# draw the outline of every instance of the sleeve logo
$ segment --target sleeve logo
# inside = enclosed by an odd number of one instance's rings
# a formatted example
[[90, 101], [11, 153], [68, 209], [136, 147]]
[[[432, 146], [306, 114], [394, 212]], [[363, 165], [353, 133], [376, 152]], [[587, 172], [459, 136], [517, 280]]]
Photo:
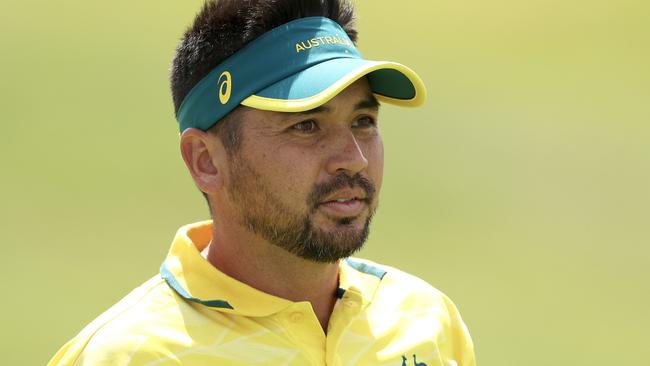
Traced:
[[218, 81], [219, 91], [219, 99], [222, 104], [226, 104], [229, 100], [231, 96], [232, 88], [232, 78], [230, 72], [224, 71], [220, 76]]

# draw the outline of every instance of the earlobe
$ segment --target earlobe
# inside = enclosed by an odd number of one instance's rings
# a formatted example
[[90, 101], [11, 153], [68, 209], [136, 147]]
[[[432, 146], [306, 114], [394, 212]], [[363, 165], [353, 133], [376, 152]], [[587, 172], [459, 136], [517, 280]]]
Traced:
[[219, 140], [207, 132], [193, 128], [187, 128], [181, 135], [180, 144], [180, 148], [183, 159], [195, 183], [202, 192], [209, 193], [213, 193], [219, 190], [223, 184], [223, 180], [217, 162], [214, 155], [219, 154], [218, 147], [215, 140]]

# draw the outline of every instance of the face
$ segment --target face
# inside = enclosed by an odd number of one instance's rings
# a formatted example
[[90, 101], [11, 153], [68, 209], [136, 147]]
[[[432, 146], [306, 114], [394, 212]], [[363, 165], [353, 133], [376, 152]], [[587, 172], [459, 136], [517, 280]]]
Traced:
[[229, 158], [229, 173], [225, 181], [227, 200], [232, 203], [233, 213], [242, 225], [269, 242], [303, 258], [319, 262], [332, 262], [351, 255], [362, 246], [367, 237], [370, 221], [375, 210], [383, 172], [383, 146], [377, 125], [378, 105], [365, 79], [361, 79], [347, 88], [323, 106], [304, 113], [285, 113], [246, 109], [242, 118], [243, 145]]

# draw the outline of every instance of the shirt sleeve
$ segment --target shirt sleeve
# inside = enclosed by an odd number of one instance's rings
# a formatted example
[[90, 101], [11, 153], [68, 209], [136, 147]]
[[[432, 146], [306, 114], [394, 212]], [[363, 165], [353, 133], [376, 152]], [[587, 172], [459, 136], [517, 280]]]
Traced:
[[443, 296], [450, 318], [450, 327], [449, 332], [452, 345], [451, 349], [452, 356], [457, 363], [457, 366], [476, 366], [476, 361], [473, 342], [470, 335], [466, 324], [464, 323], [458, 310], [454, 303], [445, 294]]
[[75, 337], [67, 342], [65, 345], [61, 347], [48, 363], [47, 366], [69, 366], [73, 365], [80, 351], [80, 350], [77, 344], [77, 338]]
[[127, 366], [142, 365], [151, 361], [157, 359], [158, 355], [153, 352], [144, 344], [146, 340], [126, 335], [117, 335], [113, 337], [102, 336], [93, 338], [89, 340], [77, 337], [64, 345], [50, 361], [47, 366]]

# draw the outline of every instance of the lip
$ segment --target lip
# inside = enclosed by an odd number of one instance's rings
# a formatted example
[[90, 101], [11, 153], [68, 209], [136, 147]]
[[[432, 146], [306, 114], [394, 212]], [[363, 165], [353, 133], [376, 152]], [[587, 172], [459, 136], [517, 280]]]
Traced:
[[359, 188], [354, 189], [349, 189], [338, 191], [328, 197], [321, 202], [321, 204], [335, 202], [338, 200], [353, 200], [366, 201], [366, 195], [363, 189]]
[[366, 201], [359, 199], [352, 199], [344, 202], [332, 201], [325, 201], [318, 206], [331, 215], [335, 216], [346, 217], [351, 217], [358, 216], [362, 212], [366, 205]]

